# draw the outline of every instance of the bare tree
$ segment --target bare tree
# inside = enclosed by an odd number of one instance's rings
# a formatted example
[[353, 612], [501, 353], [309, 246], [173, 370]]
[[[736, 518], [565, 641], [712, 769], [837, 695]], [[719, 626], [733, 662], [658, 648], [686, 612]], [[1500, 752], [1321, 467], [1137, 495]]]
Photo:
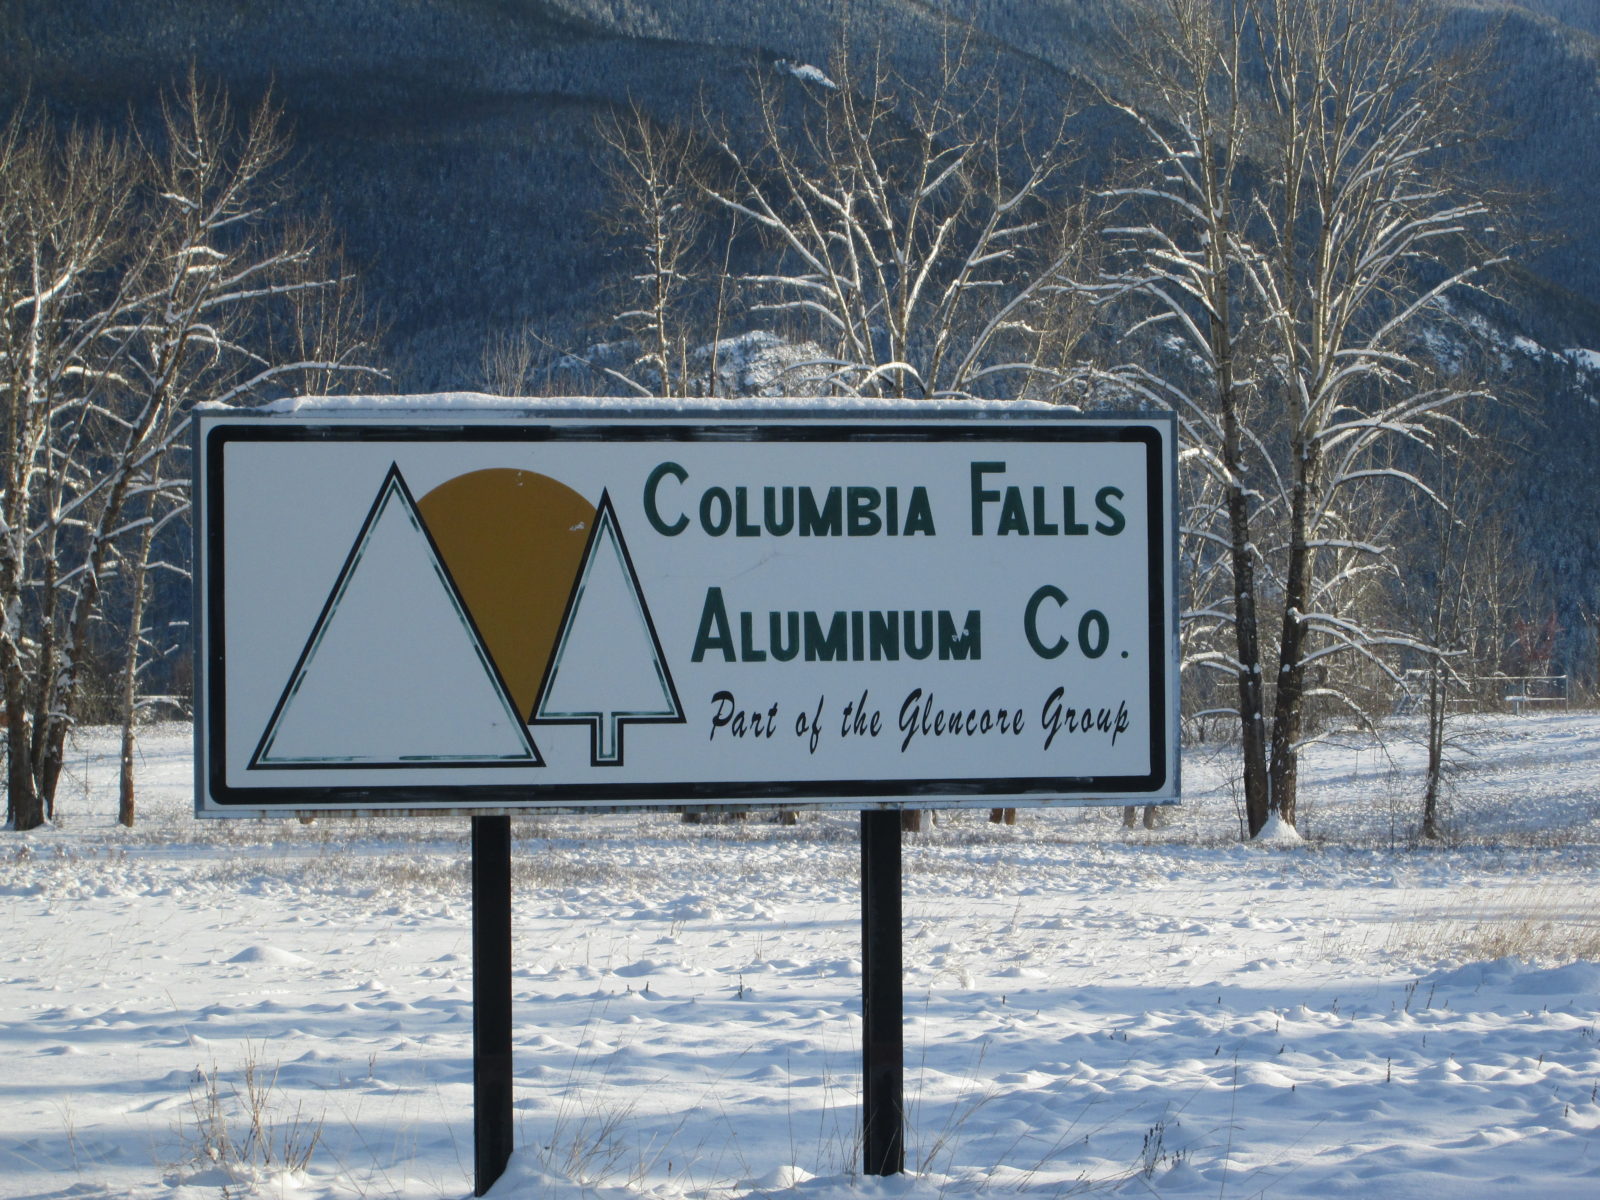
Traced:
[[134, 160], [127, 147], [94, 131], [74, 128], [59, 136], [46, 128], [38, 109], [26, 105], [15, 112], [0, 138], [0, 400], [5, 410], [4, 475], [0, 509], [0, 670], [4, 676], [8, 764], [8, 811], [19, 830], [43, 823], [48, 794], [35, 768], [43, 754], [61, 656], [62, 588], [74, 574], [64, 561], [62, 544], [81, 521], [86, 483], [83, 455], [93, 399], [103, 379], [103, 347], [129, 298], [129, 282], [119, 278], [105, 297], [101, 281], [130, 246], [128, 180]]
[[[130, 594], [128, 620], [123, 645], [123, 663], [119, 701], [121, 728], [119, 752], [119, 789], [118, 822], [127, 827], [133, 827], [136, 815], [135, 763], [137, 752], [137, 724], [140, 696], [138, 684], [148, 648], [145, 626], [152, 552], [157, 536], [165, 525], [182, 514], [183, 506], [169, 501], [162, 512], [163, 489], [155, 488], [143, 489], [131, 515], [139, 524], [132, 547], [121, 561], [128, 577]], [[151, 464], [151, 479], [159, 479], [163, 473], [166, 455], [159, 455]]]
[[619, 310], [614, 322], [635, 342], [636, 352], [621, 378], [642, 394], [670, 398], [693, 393], [689, 367], [691, 321], [686, 311], [703, 279], [699, 266], [705, 251], [708, 168], [700, 144], [686, 132], [659, 124], [635, 101], [622, 110], [607, 112], [597, 123], [598, 133], [610, 152], [603, 164], [612, 201], [604, 216], [605, 229], [629, 265], [622, 273]]
[[[312, 355], [297, 355], [308, 330], [292, 327], [313, 295], [337, 304], [348, 286], [314, 230], [289, 225], [280, 211], [288, 192], [278, 172], [287, 144], [271, 104], [263, 101], [240, 126], [226, 100], [191, 78], [166, 107], [163, 135], [155, 148], [77, 129], [60, 136], [32, 109], [12, 116], [10, 143], [25, 148], [27, 169], [4, 169], [0, 191], [32, 215], [0, 269], [10, 301], [0, 313], [0, 352], [8, 369], [4, 398], [12, 418], [6, 443], [5, 550], [0, 553], [0, 597], [12, 617], [0, 633], [0, 663], [5, 667], [11, 816], [19, 830], [48, 820], [82, 683], [83, 663], [109, 580], [119, 570], [131, 575], [132, 615], [124, 688], [125, 762], [131, 764], [133, 689], [149, 557], [158, 529], [186, 505], [178, 444], [188, 409], [199, 400], [239, 405], [258, 402], [339, 371], [361, 371], [368, 346], [360, 337], [326, 338]], [[132, 790], [123, 795], [123, 819], [132, 821]]]
[[482, 387], [491, 395], [515, 397], [527, 394], [540, 354], [540, 340], [532, 326], [524, 322], [513, 329], [496, 332], [487, 339], [481, 357]]
[[1134, 294], [1181, 352], [1182, 368], [1150, 375], [1148, 392], [1179, 410], [1189, 470], [1205, 474], [1215, 495], [1195, 533], [1216, 545], [1230, 588], [1204, 606], [1205, 620], [1231, 627], [1229, 643], [1212, 641], [1206, 661], [1236, 679], [1248, 827], [1253, 837], [1273, 814], [1293, 825], [1306, 704], [1331, 659], [1354, 655], [1387, 672], [1390, 653], [1418, 643], [1404, 632], [1374, 626], [1344, 603], [1389, 549], [1377, 530], [1360, 525], [1363, 491], [1396, 483], [1425, 490], [1423, 480], [1382, 452], [1396, 441], [1425, 456], [1474, 388], [1435, 382], [1421, 330], [1445, 317], [1451, 294], [1471, 287], [1499, 257], [1484, 246], [1493, 213], [1484, 193], [1456, 175], [1481, 135], [1470, 99], [1476, 65], [1446, 56], [1433, 8], [1399, 1], [1148, 0], [1127, 37], [1131, 82], [1144, 98], [1116, 105], [1144, 131], [1150, 167], [1138, 184], [1113, 191], [1126, 216], [1115, 232], [1127, 257], [1110, 287]]
[[971, 43], [947, 44], [939, 71], [924, 85], [890, 70], [881, 53], [867, 60], [841, 50], [825, 71], [794, 68], [762, 78], [757, 89], [761, 136], [757, 150], [741, 154], [726, 136], [716, 139], [735, 171], [731, 183], [716, 192], [719, 204], [769, 240], [773, 265], [742, 278], [757, 312], [827, 349], [824, 357], [797, 366], [791, 388], [884, 398], [1059, 396], [1078, 378], [1062, 319], [1064, 266], [1083, 248], [1080, 218], [1056, 189], [1071, 161], [1065, 123], [1045, 131], [1026, 128], [1019, 98], [1008, 96], [996, 75], [979, 70]]
[[129, 602], [122, 675], [119, 821], [131, 826], [135, 812], [134, 759], [137, 739], [138, 681], [147, 644], [144, 620], [151, 570], [188, 577], [180, 565], [150, 557], [163, 528], [189, 514], [188, 480], [183, 453], [174, 450], [194, 403], [205, 399], [245, 405], [268, 397], [286, 384], [303, 393], [366, 391], [383, 377], [368, 365], [377, 357], [376, 326], [368, 317], [359, 281], [345, 262], [326, 213], [309, 221], [272, 219], [286, 193], [274, 170], [288, 146], [271, 104], [261, 104], [238, 135], [227, 98], [203, 87], [191, 72], [185, 91], [165, 104], [161, 143], [145, 149], [147, 166], [162, 206], [153, 217], [160, 243], [147, 311], [129, 348], [128, 401], [152, 406], [156, 418], [146, 442], [154, 451], [139, 468], [128, 520], [138, 530], [118, 551], [118, 567], [127, 579]]
[[1399, 593], [1411, 621], [1430, 646], [1421, 667], [1408, 673], [1407, 684], [1420, 691], [1426, 758], [1420, 830], [1425, 839], [1443, 836], [1443, 785], [1449, 761], [1461, 748], [1456, 729], [1459, 712], [1485, 703], [1484, 681], [1499, 675], [1507, 635], [1507, 616], [1527, 598], [1526, 568], [1483, 480], [1505, 467], [1499, 439], [1486, 429], [1478, 437], [1462, 434], [1449, 440], [1429, 475], [1431, 494], [1412, 493], [1404, 520], [1414, 533], [1405, 546]]

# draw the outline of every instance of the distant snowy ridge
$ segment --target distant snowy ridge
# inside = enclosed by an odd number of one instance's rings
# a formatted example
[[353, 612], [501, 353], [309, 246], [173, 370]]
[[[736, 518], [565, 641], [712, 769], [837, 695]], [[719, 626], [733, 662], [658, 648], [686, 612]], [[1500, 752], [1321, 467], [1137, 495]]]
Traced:
[[1600, 351], [1580, 348], [1571, 348], [1564, 351], [1564, 356], [1575, 365], [1588, 372], [1600, 375]]
[[831, 90], [838, 90], [838, 85], [819, 68], [810, 64], [799, 63], [788, 60], [779, 60], [777, 65], [801, 81], [818, 85]]

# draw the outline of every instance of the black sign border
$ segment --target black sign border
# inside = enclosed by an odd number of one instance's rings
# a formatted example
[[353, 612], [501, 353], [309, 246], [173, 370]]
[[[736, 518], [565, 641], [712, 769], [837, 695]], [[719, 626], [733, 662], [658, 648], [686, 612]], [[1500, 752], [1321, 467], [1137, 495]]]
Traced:
[[[455, 419], [444, 409], [411, 408], [380, 416], [375, 410], [289, 415], [197, 411], [193, 425], [196, 564], [195, 616], [205, 660], [196, 680], [196, 812], [200, 817], [308, 812], [470, 814], [505, 812], [622, 812], [704, 807], [719, 810], [978, 807], [989, 802], [1083, 804], [1098, 796], [1108, 803], [1173, 802], [1178, 793], [1176, 730], [1167, 708], [1176, 691], [1169, 639], [1175, 640], [1175, 463], [1163, 461], [1162, 444], [1176, 438], [1175, 421], [1167, 414], [1064, 416], [1036, 410], [955, 409], [942, 412], [848, 409], [800, 418], [794, 409], [702, 412], [578, 407], [548, 411], [488, 411]], [[1144, 446], [1148, 540], [1151, 772], [1136, 776], [1026, 776], [985, 779], [816, 780], [725, 783], [510, 785], [488, 781], [483, 784], [235, 787], [226, 781], [225, 555], [222, 508], [226, 447], [233, 442], [373, 442], [409, 443], [458, 442], [823, 442], [1134, 443]]]

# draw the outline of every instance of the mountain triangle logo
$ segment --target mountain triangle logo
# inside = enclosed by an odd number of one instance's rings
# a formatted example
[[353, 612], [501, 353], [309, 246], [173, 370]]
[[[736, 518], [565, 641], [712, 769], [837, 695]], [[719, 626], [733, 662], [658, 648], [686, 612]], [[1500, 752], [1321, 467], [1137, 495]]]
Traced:
[[251, 770], [544, 766], [531, 726], [575, 723], [590, 726], [589, 763], [595, 767], [623, 765], [624, 726], [633, 723], [684, 723], [683, 710], [613, 504], [604, 491], [597, 506], [548, 475], [499, 467], [456, 476], [415, 500], [397, 464], [392, 464], [381, 484], [249, 762]]

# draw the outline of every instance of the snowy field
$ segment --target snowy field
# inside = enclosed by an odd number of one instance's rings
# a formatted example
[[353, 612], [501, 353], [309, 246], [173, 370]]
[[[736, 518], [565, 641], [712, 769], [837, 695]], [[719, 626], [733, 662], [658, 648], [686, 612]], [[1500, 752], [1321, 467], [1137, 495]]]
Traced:
[[[494, 1196], [568, 1200], [1017, 1196], [1571, 1198], [1600, 1196], [1600, 714], [1554, 713], [1496, 719], [1473, 730], [1449, 800], [1449, 844], [1417, 847], [1418, 754], [1407, 735], [1313, 749], [1303, 771], [1303, 846], [1243, 847], [1225, 761], [1199, 746], [1185, 756], [1186, 803], [1152, 831], [1124, 831], [1118, 810], [1025, 811], [1010, 829], [964, 813], [906, 841], [908, 1177], [885, 1181], [858, 1177], [859, 961], [855, 818], [845, 815], [693, 828], [662, 817], [518, 822], [515, 852], [516, 1157]], [[472, 1189], [470, 952], [466, 820], [194, 822], [186, 729], [164, 726], [145, 737], [139, 827], [116, 828], [111, 735], [86, 732], [60, 793], [56, 829], [0, 836], [0, 1197], [34, 1198], [465, 1197]]]

